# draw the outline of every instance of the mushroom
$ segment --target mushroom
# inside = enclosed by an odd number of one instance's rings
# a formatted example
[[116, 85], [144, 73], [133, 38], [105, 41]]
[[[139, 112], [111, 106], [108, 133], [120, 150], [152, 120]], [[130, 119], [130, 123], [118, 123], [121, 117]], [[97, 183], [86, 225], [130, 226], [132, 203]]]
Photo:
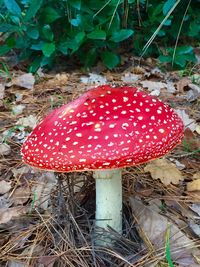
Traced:
[[87, 171], [90, 170], [94, 171], [93, 175], [96, 181], [96, 226], [106, 229], [108, 225], [118, 232], [122, 233], [122, 167], [138, 165], [163, 156], [179, 144], [183, 136], [183, 122], [173, 110], [173, 109], [156, 98], [149, 95], [145, 91], [140, 91], [133, 87], [112, 87], [108, 85], [104, 85], [92, 89], [85, 93], [74, 101], [54, 110], [41, 121], [27, 138], [22, 147], [22, 156], [24, 161], [28, 164], [41, 169], [59, 172]]

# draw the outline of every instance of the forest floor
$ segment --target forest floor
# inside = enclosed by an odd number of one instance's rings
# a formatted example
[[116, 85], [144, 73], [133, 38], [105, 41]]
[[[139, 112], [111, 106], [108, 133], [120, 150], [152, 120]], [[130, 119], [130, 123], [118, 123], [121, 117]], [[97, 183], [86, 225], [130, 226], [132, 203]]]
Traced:
[[[45, 74], [41, 69], [35, 76], [15, 69], [9, 70], [5, 68], [0, 71], [0, 266], [17, 267], [51, 267], [55, 266], [84, 267], [90, 266], [99, 267], [111, 267], [146, 266], [150, 267], [179, 266], [195, 267], [200, 265], [200, 118], [200, 70], [198, 66], [181, 71], [166, 71], [163, 66], [158, 66], [155, 60], [149, 59], [145, 61], [138, 66], [134, 58], [124, 58], [124, 65], [112, 72], [99, 65], [89, 73], [79, 70], [68, 71], [58, 70]], [[123, 170], [123, 236], [118, 235], [111, 229], [109, 230], [113, 238], [113, 246], [107, 248], [94, 246], [93, 233], [95, 206], [95, 183], [91, 172], [73, 173], [59, 175], [31, 168], [23, 163], [20, 154], [20, 149], [25, 138], [42, 118], [51, 110], [76, 98], [84, 92], [96, 85], [105, 83], [112, 85], [130, 85], [144, 90], [172, 106], [183, 120], [185, 127], [184, 140], [172, 152], [160, 160], [151, 162], [151, 169], [155, 171], [148, 171], [150, 163]], [[127, 67], [126, 61], [130, 63]]]

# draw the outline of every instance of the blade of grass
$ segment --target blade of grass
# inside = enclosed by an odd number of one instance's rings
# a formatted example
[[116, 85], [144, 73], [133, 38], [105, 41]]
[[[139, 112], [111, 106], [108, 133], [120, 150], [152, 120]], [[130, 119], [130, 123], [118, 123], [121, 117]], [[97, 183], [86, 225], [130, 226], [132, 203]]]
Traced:
[[180, 2], [182, 0], [178, 0], [174, 5], [169, 11], [168, 13], [158, 27], [148, 41], [143, 48], [143, 51], [140, 57], [141, 58], [142, 58], [151, 44], [155, 38], [162, 27], [163, 25], [166, 21], [177, 6]]
[[170, 267], [174, 267], [174, 266], [173, 262], [171, 258], [171, 254], [170, 251], [171, 253], [170, 244], [170, 225], [168, 225], [165, 237], [165, 249], [166, 259]]

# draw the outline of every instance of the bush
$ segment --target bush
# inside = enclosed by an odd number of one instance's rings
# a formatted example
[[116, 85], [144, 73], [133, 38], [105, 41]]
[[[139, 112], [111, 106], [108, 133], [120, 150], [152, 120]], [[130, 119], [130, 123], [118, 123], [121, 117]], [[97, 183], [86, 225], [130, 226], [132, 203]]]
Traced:
[[[176, 1], [174, 0], [161, 1], [151, 0], [152, 1], [143, 0], [139, 1], [135, 0], [108, 0], [104, 1], [100, 0], [95, 1], [89, 0], [59, 0], [55, 1], [39, 0], [0, 0], [1, 6], [0, 26], [1, 38], [0, 56], [10, 53], [15, 53], [18, 57], [19, 61], [27, 62], [31, 62], [29, 69], [33, 73], [40, 67], [48, 66], [50, 67], [61, 58], [66, 58], [66, 60], [73, 57], [87, 68], [92, 66], [100, 59], [110, 70], [120, 63], [120, 46], [127, 38], [129, 48], [135, 54], [140, 55], [144, 46]], [[198, 1], [191, 1], [186, 14], [187, 0], [182, 0], [166, 21], [158, 33], [156, 38], [147, 51], [146, 55], [160, 56], [160, 60], [167, 62], [174, 59], [170, 47], [174, 45], [183, 19], [183, 26], [180, 36], [181, 43], [182, 45], [189, 40], [199, 40], [199, 33], [200, 23]], [[181, 54], [186, 58], [180, 64], [180, 60], [175, 60], [176, 64], [182, 67], [190, 60], [195, 61], [192, 46], [188, 46], [187, 53]]]

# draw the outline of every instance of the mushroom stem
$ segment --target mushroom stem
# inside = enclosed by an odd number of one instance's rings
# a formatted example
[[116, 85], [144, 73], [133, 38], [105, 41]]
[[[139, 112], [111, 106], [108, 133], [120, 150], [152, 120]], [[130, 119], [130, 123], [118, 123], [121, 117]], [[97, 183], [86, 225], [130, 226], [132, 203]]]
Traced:
[[94, 171], [93, 177], [95, 178], [96, 182], [96, 226], [106, 229], [108, 225], [119, 233], [123, 232], [122, 231], [122, 173], [121, 169], [116, 169], [112, 170], [98, 170]]

